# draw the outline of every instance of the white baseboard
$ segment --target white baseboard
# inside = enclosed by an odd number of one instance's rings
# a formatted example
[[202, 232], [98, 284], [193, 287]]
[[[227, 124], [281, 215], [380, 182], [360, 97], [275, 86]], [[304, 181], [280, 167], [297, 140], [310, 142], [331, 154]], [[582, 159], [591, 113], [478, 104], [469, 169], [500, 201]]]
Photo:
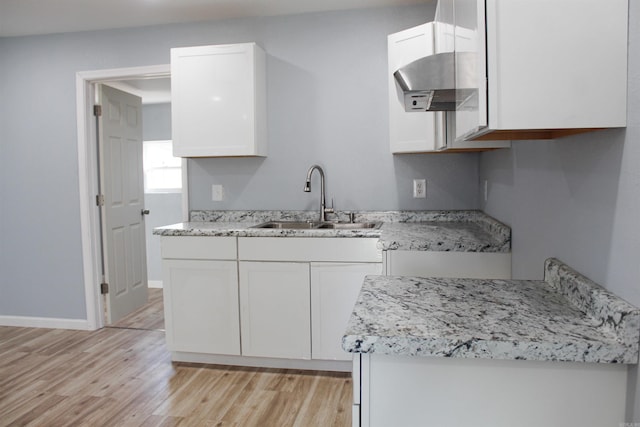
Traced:
[[163, 281], [161, 280], [148, 280], [148, 288], [163, 288]]
[[88, 321], [84, 319], [45, 318], [37, 317], [15, 316], [0, 316], [0, 326], [27, 327], [39, 328], [60, 329], [83, 330], [91, 330]]

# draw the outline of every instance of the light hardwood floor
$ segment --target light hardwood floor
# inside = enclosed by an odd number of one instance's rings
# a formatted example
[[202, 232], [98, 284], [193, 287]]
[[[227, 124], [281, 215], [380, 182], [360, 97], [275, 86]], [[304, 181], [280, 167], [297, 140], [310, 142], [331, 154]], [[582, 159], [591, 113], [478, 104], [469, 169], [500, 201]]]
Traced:
[[164, 315], [163, 290], [159, 288], [148, 288], [148, 302], [137, 310], [121, 319], [110, 327], [155, 330], [164, 330]]
[[0, 426], [217, 426], [221, 427], [272, 426], [350, 426], [352, 385], [349, 374], [290, 370], [275, 370], [172, 363], [164, 342], [164, 331], [107, 328], [92, 332], [47, 329], [0, 327]]

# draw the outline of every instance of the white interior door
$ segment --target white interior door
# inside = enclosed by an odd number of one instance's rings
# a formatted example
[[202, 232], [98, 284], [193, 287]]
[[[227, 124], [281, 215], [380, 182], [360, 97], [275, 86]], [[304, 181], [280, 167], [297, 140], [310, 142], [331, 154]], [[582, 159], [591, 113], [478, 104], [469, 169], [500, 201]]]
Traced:
[[104, 85], [100, 85], [100, 97], [102, 108], [102, 113], [99, 119], [99, 136], [101, 155], [101, 190], [104, 197], [102, 216], [104, 267], [105, 280], [109, 287], [107, 302], [107, 323], [113, 323], [147, 303], [147, 281], [144, 212], [143, 153], [141, 109], [142, 105], [141, 98]]

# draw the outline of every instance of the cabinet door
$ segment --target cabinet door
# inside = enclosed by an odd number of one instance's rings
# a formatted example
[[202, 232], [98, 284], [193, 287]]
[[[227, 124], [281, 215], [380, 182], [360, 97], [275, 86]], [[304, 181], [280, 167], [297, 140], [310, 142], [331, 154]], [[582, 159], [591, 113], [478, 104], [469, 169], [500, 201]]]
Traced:
[[177, 48], [171, 50], [172, 116], [172, 131], [175, 156], [182, 157], [244, 156], [266, 156], [266, 96], [265, 53], [254, 43], [239, 44]]
[[164, 295], [166, 334], [168, 348], [173, 351], [234, 355], [240, 355], [238, 287], [237, 262], [233, 261], [189, 260], [163, 260], [164, 275]]
[[[487, 91], [486, 68], [486, 39], [485, 16], [485, 0], [456, 0], [454, 4], [455, 34], [454, 38], [456, 59], [455, 78], [457, 91], [465, 90], [466, 100], [456, 107], [455, 120], [455, 139], [462, 139], [469, 134], [478, 132], [487, 127]], [[471, 75], [475, 76], [470, 87], [461, 84], [462, 76]]]
[[311, 263], [311, 293], [312, 359], [337, 360], [351, 360], [352, 355], [342, 350], [341, 343], [348, 321], [358, 297], [365, 275], [382, 275], [382, 263]]
[[309, 263], [271, 262], [239, 262], [239, 269], [242, 345], [242, 356], [253, 356], [298, 359], [311, 359], [310, 319], [310, 292]]
[[389, 102], [390, 149], [392, 153], [404, 153], [434, 151], [444, 148], [446, 144], [444, 121], [444, 113], [438, 112], [406, 112], [404, 106], [404, 94], [394, 79], [393, 74], [396, 70], [420, 58], [434, 53], [434, 28], [433, 23], [427, 23], [388, 36], [388, 80]]
[[512, 1], [486, 0], [489, 126], [490, 130], [530, 129], [604, 128], [626, 126], [627, 114], [628, 5], [636, 5], [638, 1], [618, 0], [544, 1]]

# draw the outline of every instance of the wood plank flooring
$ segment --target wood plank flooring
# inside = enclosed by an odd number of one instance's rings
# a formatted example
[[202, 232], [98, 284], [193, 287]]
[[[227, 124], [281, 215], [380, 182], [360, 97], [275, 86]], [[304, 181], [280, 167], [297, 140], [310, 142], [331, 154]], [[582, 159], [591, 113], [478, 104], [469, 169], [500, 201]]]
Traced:
[[121, 319], [110, 327], [154, 330], [164, 330], [164, 315], [163, 290], [158, 288], [148, 288], [148, 302], [137, 310]]
[[348, 374], [172, 363], [164, 341], [164, 331], [106, 328], [93, 332], [30, 328], [0, 327], [0, 426], [209, 426], [214, 427], [283, 426], [350, 426], [352, 382]]

